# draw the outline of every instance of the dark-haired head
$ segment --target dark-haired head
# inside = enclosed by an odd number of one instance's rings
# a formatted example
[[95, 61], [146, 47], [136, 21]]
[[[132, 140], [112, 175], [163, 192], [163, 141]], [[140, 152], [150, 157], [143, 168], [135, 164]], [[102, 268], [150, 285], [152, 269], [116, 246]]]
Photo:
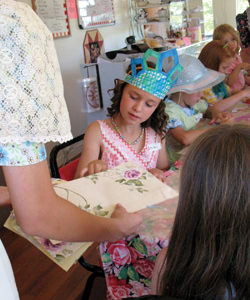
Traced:
[[236, 124], [232, 125], [223, 125], [209, 130], [199, 137], [190, 147], [185, 159], [181, 176], [181, 183], [179, 201], [174, 225], [167, 252], [166, 267], [160, 286], [161, 294], [188, 299], [215, 299], [223, 281], [234, 285], [237, 295], [237, 299], [249, 299], [250, 242], [250, 129], [249, 125]]
[[[159, 102], [159, 104], [149, 119], [142, 123], [141, 126], [144, 128], [150, 127], [154, 129], [158, 135], [159, 134], [162, 137], [164, 137], [166, 133], [166, 128], [167, 118], [168, 118], [165, 112], [165, 105], [164, 100]], [[120, 112], [120, 105], [124, 88], [128, 83], [125, 82], [117, 79], [115, 81], [115, 85], [114, 89], [109, 90], [109, 92], [113, 92], [113, 95], [111, 99], [112, 104], [107, 109], [109, 118]]]

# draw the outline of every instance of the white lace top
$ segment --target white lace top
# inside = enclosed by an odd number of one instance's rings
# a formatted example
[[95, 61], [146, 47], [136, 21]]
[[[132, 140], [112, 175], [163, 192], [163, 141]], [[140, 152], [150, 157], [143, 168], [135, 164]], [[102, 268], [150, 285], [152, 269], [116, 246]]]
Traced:
[[56, 141], [63, 142], [72, 138], [69, 117], [64, 97], [62, 80], [58, 61], [51, 32], [48, 29], [32, 9], [26, 4], [10, 0], [0, 0], [0, 121], [0, 142], [3, 143], [41, 142]]

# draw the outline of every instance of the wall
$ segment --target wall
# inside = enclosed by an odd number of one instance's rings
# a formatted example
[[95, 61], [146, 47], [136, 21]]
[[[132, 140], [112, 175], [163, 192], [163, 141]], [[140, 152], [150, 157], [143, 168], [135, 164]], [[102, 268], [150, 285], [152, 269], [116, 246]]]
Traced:
[[237, 0], [213, 0], [214, 17], [215, 27], [221, 24], [225, 23], [229, 24], [234, 27], [236, 27], [236, 23], [235, 19], [236, 13], [236, 4]]

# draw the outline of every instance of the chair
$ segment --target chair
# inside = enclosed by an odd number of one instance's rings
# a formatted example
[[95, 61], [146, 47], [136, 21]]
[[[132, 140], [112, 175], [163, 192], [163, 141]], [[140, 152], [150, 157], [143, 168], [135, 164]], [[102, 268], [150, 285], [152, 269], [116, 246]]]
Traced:
[[[82, 148], [82, 143], [84, 138], [84, 134], [82, 134], [69, 141], [55, 146], [51, 149], [49, 160], [51, 175], [54, 178], [60, 178], [66, 180], [70, 180], [74, 179], [74, 177], [77, 167]], [[94, 265], [90, 264], [85, 260], [83, 256], [81, 256], [78, 261], [82, 267], [88, 271], [93, 273], [88, 277], [83, 293], [82, 298], [83, 300], [89, 299], [90, 294], [92, 289], [95, 278], [100, 277], [105, 277], [103, 269], [99, 266]]]

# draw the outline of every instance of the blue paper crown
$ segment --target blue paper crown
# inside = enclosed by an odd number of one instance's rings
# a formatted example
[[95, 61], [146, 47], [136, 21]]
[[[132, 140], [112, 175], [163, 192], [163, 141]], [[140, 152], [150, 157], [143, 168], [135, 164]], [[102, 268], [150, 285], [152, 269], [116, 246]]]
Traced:
[[[163, 100], [167, 93], [171, 88], [177, 81], [181, 72], [182, 67], [179, 63], [178, 55], [176, 49], [172, 49], [162, 53], [151, 50], [153, 49], [148, 49], [145, 53], [142, 58], [135, 58], [131, 59], [131, 74], [126, 74], [124, 81], [141, 89]], [[173, 57], [174, 64], [172, 68], [166, 72], [163, 71], [163, 61], [168, 57]], [[156, 64], [155, 68], [149, 68], [147, 62], [150, 56], [156, 58]], [[139, 67], [142, 70], [138, 71]]]

